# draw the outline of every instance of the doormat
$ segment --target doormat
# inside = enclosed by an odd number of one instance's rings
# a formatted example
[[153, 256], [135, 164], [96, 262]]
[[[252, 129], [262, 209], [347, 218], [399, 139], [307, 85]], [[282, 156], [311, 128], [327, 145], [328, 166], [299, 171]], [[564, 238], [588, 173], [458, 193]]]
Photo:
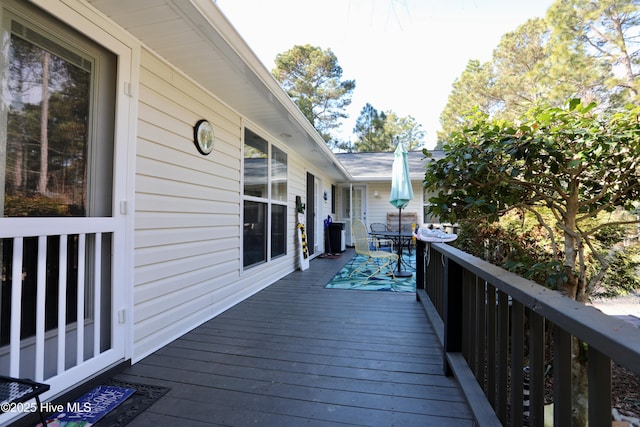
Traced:
[[132, 383], [115, 380], [111, 380], [105, 385], [99, 386], [83, 396], [68, 407], [73, 411], [54, 414], [47, 421], [47, 427], [64, 427], [68, 426], [87, 427], [93, 426], [100, 427], [115, 427], [124, 426], [150, 406], [162, 396], [168, 392], [169, 388], [165, 387]]
[[60, 411], [53, 414], [47, 421], [47, 426], [61, 427], [64, 426], [83, 427], [92, 426], [132, 395], [135, 393], [136, 389], [119, 387], [111, 385], [100, 385], [69, 404]]

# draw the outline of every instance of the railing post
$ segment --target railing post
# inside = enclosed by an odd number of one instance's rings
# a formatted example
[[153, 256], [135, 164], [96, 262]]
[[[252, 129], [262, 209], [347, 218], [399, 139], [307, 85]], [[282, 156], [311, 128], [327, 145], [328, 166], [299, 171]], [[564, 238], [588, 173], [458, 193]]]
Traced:
[[444, 314], [443, 318], [444, 324], [444, 370], [446, 375], [453, 375], [447, 359], [447, 353], [452, 352], [460, 352], [462, 349], [462, 310], [463, 270], [461, 266], [447, 258], [445, 261], [444, 286]]
[[425, 267], [424, 263], [425, 257], [425, 250], [428, 250], [426, 243], [420, 240], [416, 240], [416, 290], [425, 290]]
[[557, 425], [571, 425], [572, 421], [572, 410], [571, 412], [572, 398], [571, 382], [572, 380], [572, 335], [557, 325], [553, 325], [553, 391], [554, 413], [554, 423]]
[[612, 374], [611, 359], [602, 353], [593, 346], [589, 344], [588, 349], [588, 418], [589, 426], [602, 426], [608, 424], [611, 419], [611, 395], [612, 389], [611, 382]]
[[[524, 405], [524, 374], [523, 370], [525, 329], [525, 308], [519, 301], [514, 300], [512, 306], [512, 320], [510, 333], [511, 349], [511, 400], [510, 404], [511, 408], [511, 424], [515, 426], [524, 425], [524, 419], [523, 415]], [[571, 425], [570, 420], [569, 423], [560, 425]], [[527, 401], [529, 395], [527, 393]]]

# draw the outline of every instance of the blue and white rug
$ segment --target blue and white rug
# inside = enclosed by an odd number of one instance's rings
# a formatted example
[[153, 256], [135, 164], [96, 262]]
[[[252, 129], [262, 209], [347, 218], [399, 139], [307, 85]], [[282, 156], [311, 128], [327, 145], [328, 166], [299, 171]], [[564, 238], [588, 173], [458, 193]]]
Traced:
[[[360, 271], [356, 272], [351, 276], [352, 271], [366, 261], [366, 257], [359, 255], [355, 255], [331, 280], [325, 287], [332, 289], [366, 290], [375, 291], [408, 292], [415, 292], [416, 285], [415, 274], [415, 250], [412, 250], [410, 255], [406, 250], [403, 254], [403, 261], [402, 270], [412, 273], [410, 277], [392, 277], [391, 275], [379, 274], [373, 276], [367, 280], [367, 276], [375, 271], [376, 267], [371, 263]], [[394, 269], [397, 269], [397, 265], [394, 261]]]
[[[169, 391], [167, 387], [152, 385], [132, 383], [112, 379], [105, 385], [100, 385], [73, 402], [62, 405], [54, 405], [60, 406], [62, 410], [52, 415], [47, 421], [47, 427], [108, 427], [123, 427], [148, 408]], [[40, 423], [35, 427], [41, 427]]]
[[47, 421], [47, 426], [54, 427], [88, 427], [92, 426], [136, 392], [134, 388], [125, 388], [106, 385], [102, 385], [95, 388], [84, 395], [74, 402], [66, 405], [61, 405], [60, 411]]

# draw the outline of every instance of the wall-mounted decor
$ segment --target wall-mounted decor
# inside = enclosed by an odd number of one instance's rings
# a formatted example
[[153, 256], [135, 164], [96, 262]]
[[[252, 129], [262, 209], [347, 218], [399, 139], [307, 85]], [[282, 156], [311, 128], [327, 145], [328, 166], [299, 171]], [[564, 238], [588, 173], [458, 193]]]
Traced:
[[208, 155], [213, 150], [214, 144], [214, 131], [212, 125], [206, 120], [203, 119], [198, 121], [194, 127], [194, 142], [199, 152], [204, 155]]

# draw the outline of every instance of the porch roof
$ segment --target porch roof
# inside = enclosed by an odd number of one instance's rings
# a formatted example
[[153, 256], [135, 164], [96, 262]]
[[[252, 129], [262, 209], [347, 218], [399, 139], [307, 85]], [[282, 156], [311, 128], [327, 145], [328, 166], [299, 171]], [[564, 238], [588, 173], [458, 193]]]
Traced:
[[152, 50], [232, 108], [299, 153], [337, 182], [350, 180], [350, 174], [337, 160], [323, 139], [313, 127], [215, 4], [213, 0], [86, 0], [92, 5], [125, 29]]
[[[354, 182], [391, 181], [392, 165], [394, 157], [394, 152], [360, 152], [358, 153], [337, 153], [336, 156], [352, 176]], [[411, 181], [423, 181], [426, 168], [430, 160], [424, 158], [422, 151], [409, 151], [408, 157]], [[444, 153], [438, 150], [431, 150], [432, 159], [436, 160], [442, 157]]]

